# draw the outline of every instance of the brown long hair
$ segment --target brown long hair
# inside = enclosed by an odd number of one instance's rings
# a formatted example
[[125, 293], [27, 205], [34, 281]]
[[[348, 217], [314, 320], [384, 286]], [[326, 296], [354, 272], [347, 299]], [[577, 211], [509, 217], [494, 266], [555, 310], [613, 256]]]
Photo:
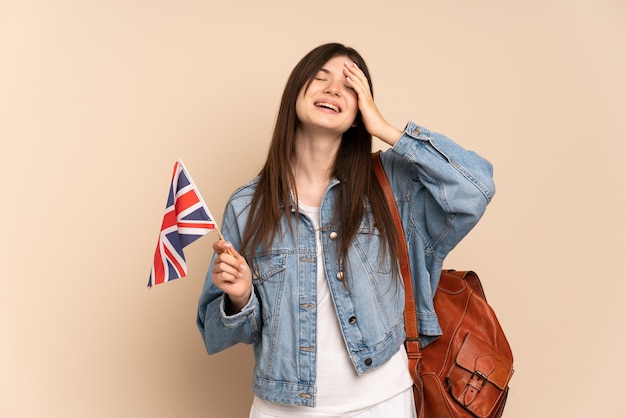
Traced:
[[[251, 203], [251, 210], [246, 226], [240, 251], [252, 265], [255, 250], [261, 247], [267, 249], [271, 247], [273, 240], [280, 229], [282, 212], [290, 210], [292, 194], [297, 208], [297, 190], [290, 185], [295, 184], [293, 165], [295, 154], [295, 135], [299, 122], [296, 112], [296, 101], [302, 88], [309, 85], [316, 73], [331, 59], [337, 56], [345, 56], [357, 64], [366, 75], [373, 95], [371, 78], [365, 62], [357, 51], [338, 43], [329, 43], [317, 47], [302, 58], [292, 71], [284, 89], [270, 146], [267, 159], [259, 174], [259, 181]], [[338, 261], [346, 268], [348, 250], [357, 232], [365, 211], [365, 202], [369, 200], [373, 213], [374, 223], [382, 237], [384, 243], [381, 247], [381, 257], [388, 256], [397, 261], [396, 243], [399, 238], [382, 190], [372, 169], [372, 137], [366, 130], [359, 111], [354, 125], [344, 133], [332, 170], [333, 176], [339, 180], [338, 197], [335, 216], [340, 225], [342, 238], [339, 248]], [[392, 260], [390, 264], [394, 274], [398, 272], [397, 263]], [[292, 227], [291, 216], [287, 216], [288, 224]]]

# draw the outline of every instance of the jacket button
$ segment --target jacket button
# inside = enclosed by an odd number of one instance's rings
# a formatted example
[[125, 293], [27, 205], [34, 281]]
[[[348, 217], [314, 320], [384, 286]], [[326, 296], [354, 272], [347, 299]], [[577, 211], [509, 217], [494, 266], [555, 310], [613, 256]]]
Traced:
[[412, 132], [415, 136], [419, 136], [421, 133], [419, 128], [415, 128]]
[[335, 240], [336, 239], [338, 235], [337, 232], [333, 231], [334, 232], [331, 232], [329, 236], [331, 240]]
[[344, 273], [340, 271], [340, 272], [337, 273], [336, 278], [341, 281], [344, 277]]
[[349, 318], [349, 324], [353, 325], [356, 324], [357, 320], [358, 319], [354, 316], [353, 316]]
[[372, 362], [372, 359], [370, 358], [368, 358], [364, 360], [364, 364], [367, 366], [371, 366]]

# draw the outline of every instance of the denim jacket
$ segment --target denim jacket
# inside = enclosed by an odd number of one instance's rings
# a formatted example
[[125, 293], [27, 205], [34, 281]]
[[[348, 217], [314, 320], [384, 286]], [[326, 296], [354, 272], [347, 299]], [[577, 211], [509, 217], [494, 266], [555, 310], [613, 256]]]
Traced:
[[[295, 212], [295, 205], [290, 201], [282, 219], [281, 232], [270, 247], [255, 251], [252, 276], [254, 290], [249, 301], [238, 314], [225, 315], [223, 292], [212, 284], [210, 268], [199, 301], [197, 323], [209, 354], [216, 353], [240, 342], [252, 344], [256, 361], [253, 382], [254, 393], [259, 397], [274, 403], [314, 406], [316, 390], [316, 275], [317, 267], [315, 232], [311, 221], [306, 215]], [[432, 302], [444, 258], [480, 219], [495, 191], [490, 163], [473, 152], [465, 150], [444, 136], [409, 122], [398, 142], [380, 155], [401, 215], [411, 260], [421, 343], [426, 345], [442, 333]], [[383, 364], [396, 353], [405, 339], [403, 314], [404, 290], [399, 278], [393, 277], [390, 260], [380, 260], [378, 232], [372, 221], [371, 210], [367, 205], [359, 230], [349, 251], [347, 266], [341, 266], [336, 256], [341, 232], [333, 217], [339, 181], [334, 178], [327, 188], [320, 207], [323, 264], [347, 350], [357, 373], [362, 374]], [[234, 192], [226, 206], [221, 233], [238, 249], [249, 212], [249, 206], [258, 178]], [[288, 227], [287, 216], [292, 217], [293, 229]]]

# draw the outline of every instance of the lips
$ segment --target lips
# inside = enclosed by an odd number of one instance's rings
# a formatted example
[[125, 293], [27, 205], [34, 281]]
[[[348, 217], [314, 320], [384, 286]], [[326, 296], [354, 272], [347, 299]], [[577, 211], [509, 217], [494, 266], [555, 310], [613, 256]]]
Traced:
[[339, 113], [341, 110], [339, 106], [333, 103], [325, 101], [319, 101], [314, 103], [315, 106], [331, 110], [337, 113]]

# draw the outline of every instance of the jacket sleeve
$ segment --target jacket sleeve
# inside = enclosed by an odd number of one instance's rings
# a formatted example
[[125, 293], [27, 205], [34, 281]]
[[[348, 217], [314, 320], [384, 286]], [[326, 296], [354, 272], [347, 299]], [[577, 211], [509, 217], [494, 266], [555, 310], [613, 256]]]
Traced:
[[[240, 342], [250, 344], [254, 342], [260, 334], [261, 316], [259, 302], [253, 290], [250, 299], [240, 312], [229, 316], [225, 312], [225, 294], [212, 283], [212, 270], [215, 257], [214, 254], [200, 297], [196, 322], [209, 354], [214, 354]], [[235, 248], [239, 248], [241, 242], [240, 227], [237, 222], [238, 217], [230, 203], [226, 209], [222, 228], [222, 232], [226, 240], [232, 243]]]
[[435, 337], [441, 333], [433, 305], [433, 300], [445, 257], [478, 222], [495, 194], [492, 165], [488, 161], [472, 151], [466, 150], [445, 136], [409, 122], [398, 142], [380, 157], [391, 185], [402, 220], [409, 251], [419, 317], [420, 334]]
[[476, 224], [482, 216], [495, 193], [492, 165], [488, 161], [472, 151], [466, 150], [445, 136], [409, 122], [399, 140], [391, 149], [391, 156], [388, 151], [383, 163], [399, 206], [407, 216], [403, 216], [404, 227], [410, 229], [415, 228], [423, 241], [427, 252], [435, 252], [442, 260]]

